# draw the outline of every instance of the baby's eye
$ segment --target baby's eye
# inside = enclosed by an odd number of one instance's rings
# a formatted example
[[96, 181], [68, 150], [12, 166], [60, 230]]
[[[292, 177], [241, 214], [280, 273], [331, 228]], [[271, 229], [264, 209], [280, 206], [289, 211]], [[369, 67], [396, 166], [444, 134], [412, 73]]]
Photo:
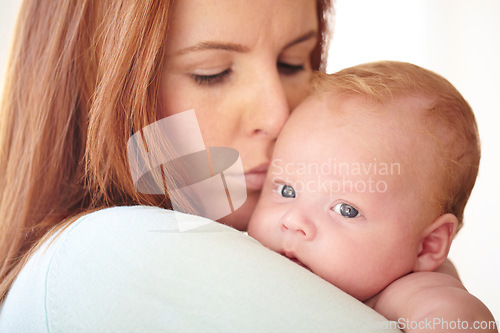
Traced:
[[339, 203], [333, 207], [333, 210], [344, 217], [349, 218], [354, 218], [358, 216], [359, 214], [358, 210], [352, 206], [348, 204], [344, 203]]
[[277, 190], [280, 195], [287, 198], [295, 198], [295, 192], [294, 188], [288, 185], [279, 185]]

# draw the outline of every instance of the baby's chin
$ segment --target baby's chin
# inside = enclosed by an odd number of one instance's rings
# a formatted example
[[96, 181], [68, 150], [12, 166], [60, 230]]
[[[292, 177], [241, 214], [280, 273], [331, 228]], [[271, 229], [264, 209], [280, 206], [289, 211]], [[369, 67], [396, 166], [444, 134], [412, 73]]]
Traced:
[[308, 269], [329, 283], [335, 286], [347, 294], [348, 294], [359, 301], [364, 303], [375, 300], [379, 293], [386, 287], [380, 286], [372, 286], [362, 285], [362, 283], [354, 283], [354, 281], [332, 281], [331, 275], [329, 278], [324, 276], [319, 272], [317, 273], [312, 269]]
[[357, 289], [352, 291], [347, 290], [343, 290], [347, 293], [361, 302], [365, 303], [365, 304], [370, 306], [371, 303], [375, 304], [379, 294], [383, 289], [374, 291], [375, 290], [361, 290]]

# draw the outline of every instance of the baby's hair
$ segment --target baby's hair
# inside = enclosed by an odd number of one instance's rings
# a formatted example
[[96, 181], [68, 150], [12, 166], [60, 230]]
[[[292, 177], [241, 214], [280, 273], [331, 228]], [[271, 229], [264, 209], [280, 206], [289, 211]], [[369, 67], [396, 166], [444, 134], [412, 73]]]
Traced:
[[322, 95], [326, 93], [333, 93], [340, 98], [353, 97], [357, 96], [378, 104], [388, 104], [397, 98], [416, 97], [428, 102], [422, 111], [422, 118], [427, 131], [435, 143], [438, 150], [434, 158], [442, 168], [442, 172], [437, 175], [438, 183], [433, 185], [438, 189], [435, 199], [443, 213], [453, 213], [459, 221], [458, 229], [462, 226], [464, 208], [475, 183], [479, 167], [480, 153], [480, 141], [475, 117], [470, 106], [454, 86], [448, 81], [439, 75], [433, 72], [409, 63], [392, 61], [381, 61], [349, 67], [333, 74], [316, 73], [314, 78], [312, 95]]

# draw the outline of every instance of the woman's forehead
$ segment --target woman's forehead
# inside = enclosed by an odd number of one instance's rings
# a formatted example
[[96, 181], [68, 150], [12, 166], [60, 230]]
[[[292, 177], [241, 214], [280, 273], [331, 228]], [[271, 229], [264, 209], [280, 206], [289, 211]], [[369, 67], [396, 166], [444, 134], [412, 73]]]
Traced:
[[315, 0], [275, 0], [271, 1], [265, 0], [240, 1], [228, 0], [206, 0], [202, 1], [190, 0], [176, 1], [171, 17], [172, 21], [167, 42], [173, 50], [169, 50], [169, 53], [176, 52], [204, 41], [219, 41], [250, 48], [260, 43], [275, 43], [284, 45], [309, 32], [318, 30], [318, 22]]

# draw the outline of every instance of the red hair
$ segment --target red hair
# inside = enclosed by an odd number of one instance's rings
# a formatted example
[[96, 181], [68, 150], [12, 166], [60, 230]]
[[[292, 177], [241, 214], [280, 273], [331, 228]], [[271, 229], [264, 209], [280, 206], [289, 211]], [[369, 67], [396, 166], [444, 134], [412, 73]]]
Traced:
[[[159, 91], [159, 80], [164, 52], [165, 39], [168, 34], [168, 20], [173, 0], [113, 0], [45, 1], [25, 0], [21, 8], [7, 75], [0, 117], [0, 301], [4, 297], [28, 256], [44, 237], [64, 223], [90, 211], [110, 206], [138, 204], [171, 208], [169, 197], [144, 195], [135, 191], [130, 174], [126, 152], [126, 143], [131, 134], [157, 120], [156, 109]], [[314, 69], [325, 69], [328, 38], [328, 14], [332, 9], [331, 0], [318, 0], [320, 40], [310, 58]]]

